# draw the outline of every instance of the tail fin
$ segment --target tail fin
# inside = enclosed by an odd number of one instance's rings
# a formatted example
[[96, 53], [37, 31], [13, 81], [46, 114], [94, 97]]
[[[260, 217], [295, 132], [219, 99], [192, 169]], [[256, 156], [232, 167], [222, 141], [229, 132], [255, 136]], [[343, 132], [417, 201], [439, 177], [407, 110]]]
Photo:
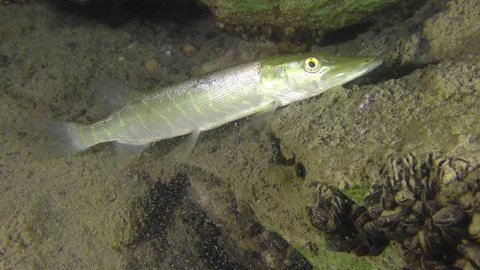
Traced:
[[56, 121], [51, 119], [37, 118], [33, 117], [33, 118], [24, 119], [22, 124], [20, 125], [24, 132], [31, 135], [36, 138], [38, 138], [38, 142], [42, 151], [49, 156], [70, 156], [85, 150], [91, 146], [82, 144], [78, 139], [77, 131], [80, 124]]

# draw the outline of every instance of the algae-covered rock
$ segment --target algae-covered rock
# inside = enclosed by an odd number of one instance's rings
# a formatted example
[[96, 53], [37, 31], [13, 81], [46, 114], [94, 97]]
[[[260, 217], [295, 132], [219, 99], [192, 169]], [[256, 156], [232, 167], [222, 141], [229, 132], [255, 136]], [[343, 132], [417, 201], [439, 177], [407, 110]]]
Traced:
[[302, 0], [298, 1], [284, 0], [279, 1], [273, 0], [250, 0], [246, 1], [226, 0], [202, 0], [203, 3], [207, 5], [222, 23], [241, 26], [246, 25], [262, 25], [280, 28], [294, 28], [299, 27], [313, 29], [330, 30], [365, 21], [372, 13], [377, 12], [397, 1], [395, 0], [339, 0], [335, 1], [327, 0]]

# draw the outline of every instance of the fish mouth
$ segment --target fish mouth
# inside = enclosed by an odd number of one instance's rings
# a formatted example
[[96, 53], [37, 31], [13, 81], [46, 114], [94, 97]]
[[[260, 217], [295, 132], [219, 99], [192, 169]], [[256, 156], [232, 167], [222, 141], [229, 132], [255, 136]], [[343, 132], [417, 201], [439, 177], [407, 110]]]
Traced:
[[379, 58], [373, 57], [369, 57], [367, 58], [363, 58], [358, 60], [357, 63], [352, 63], [351, 69], [350, 72], [350, 76], [347, 76], [348, 78], [347, 82], [357, 78], [366, 74], [370, 72], [375, 69], [383, 63], [383, 60]]
[[364, 69], [364, 73], [362, 75], [367, 73], [375, 69], [382, 64], [383, 64], [383, 59], [377, 58], [372, 58], [372, 60], [365, 65]]
[[330, 70], [325, 74], [324, 78], [326, 78], [330, 86], [342, 85], [349, 82], [370, 72], [382, 64], [383, 60], [379, 58], [375, 57], [357, 57], [355, 58], [351, 58], [345, 61], [332, 66]]

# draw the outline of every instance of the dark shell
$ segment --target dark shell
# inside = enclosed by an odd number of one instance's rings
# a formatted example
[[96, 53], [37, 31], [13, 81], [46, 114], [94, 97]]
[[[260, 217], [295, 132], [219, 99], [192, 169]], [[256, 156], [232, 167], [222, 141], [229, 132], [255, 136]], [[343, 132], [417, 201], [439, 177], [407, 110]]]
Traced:
[[421, 259], [422, 261], [422, 255], [420, 251], [418, 250], [409, 250], [404, 253], [403, 259], [405, 263], [405, 264], [410, 266], [410, 269], [421, 269], [420, 264]]
[[427, 200], [422, 202], [421, 209], [423, 216], [428, 217], [430, 217], [436, 213], [440, 208], [440, 207], [436, 201], [434, 200]]
[[348, 233], [348, 229], [343, 227], [347, 227], [354, 222], [348, 219], [354, 203], [354, 202], [341, 192], [339, 189], [321, 184], [317, 188], [317, 205], [309, 208], [309, 214], [312, 224], [320, 230], [329, 233], [341, 233], [342, 230]]
[[337, 210], [333, 208], [330, 208], [329, 215], [330, 213], [329, 217], [328, 222], [327, 222], [325, 231], [328, 233], [333, 233], [337, 232], [343, 228], [345, 219], [344, 221], [343, 215], [342, 217], [339, 212], [335, 211]]
[[434, 221], [435, 225], [444, 227], [445, 226], [457, 226], [461, 224], [464, 224], [466, 220], [466, 215], [461, 207], [457, 206], [448, 206], [442, 208], [435, 213], [432, 217], [433, 221]]
[[395, 194], [394, 199], [397, 204], [402, 206], [405, 207], [411, 207], [416, 201], [416, 197], [414, 193], [410, 190], [406, 188], [403, 188]]
[[437, 178], [431, 177], [427, 177], [422, 180], [423, 187], [423, 192], [422, 194], [424, 198], [424, 200], [430, 200], [434, 199], [439, 190], [439, 187]]
[[415, 252], [420, 253], [419, 246], [419, 242], [417, 237], [416, 236], [404, 240], [402, 244], [402, 249], [409, 251], [411, 251], [415, 250]]
[[469, 211], [473, 211], [479, 205], [479, 201], [478, 203], [475, 198], [475, 194], [471, 192], [469, 192], [459, 198], [459, 202], [465, 210]]
[[394, 210], [384, 210], [380, 216], [376, 219], [365, 224], [364, 223], [363, 230], [371, 237], [383, 237], [386, 231], [391, 231], [391, 232], [395, 231], [395, 226], [399, 223], [400, 219], [405, 213], [399, 207]]
[[424, 212], [423, 206], [423, 202], [421, 201], [416, 201], [414, 205], [412, 205], [411, 209], [414, 214], [420, 218], [425, 217]]
[[379, 217], [383, 210], [382, 206], [379, 203], [368, 208], [367, 211], [368, 214], [371, 219], [375, 219]]
[[308, 212], [310, 219], [311, 223], [318, 229], [324, 232], [327, 228], [327, 224], [329, 219], [329, 214], [327, 210], [323, 208], [315, 207], [311, 207]]
[[397, 206], [397, 204], [395, 200], [395, 190], [385, 189], [384, 188], [383, 195], [381, 198], [381, 204], [384, 209], [392, 210], [393, 209]]
[[457, 248], [460, 253], [469, 261], [471, 265], [477, 268], [480, 268], [480, 246], [477, 244], [469, 244], [465, 245], [461, 244]]
[[440, 190], [437, 194], [435, 198], [438, 204], [442, 206], [446, 206], [450, 205], [461, 204], [461, 200], [460, 202], [461, 197], [469, 193], [467, 185], [464, 183], [459, 181], [455, 181], [455, 182], [450, 183], [447, 185], [442, 186], [442, 190]]
[[446, 246], [445, 242], [442, 238], [440, 231], [435, 227], [434, 228], [433, 223], [431, 220], [427, 220], [425, 224], [424, 229], [418, 232], [417, 236], [421, 249], [425, 255], [429, 258], [441, 258], [442, 253], [442, 249]]
[[383, 193], [382, 187], [379, 185], [374, 185], [372, 190], [364, 199], [364, 201], [365, 205], [370, 206], [372, 206], [379, 203], [382, 196], [382, 191]]
[[355, 208], [352, 214], [352, 217], [354, 221], [354, 225], [358, 228], [359, 227], [361, 227], [368, 222], [372, 220], [372, 219], [369, 214], [366, 207], [362, 206]]
[[411, 214], [400, 220], [400, 225], [403, 229], [403, 231], [405, 235], [405, 237], [410, 237], [415, 236], [418, 232], [420, 228], [420, 224], [424, 223], [423, 222], [423, 218], [418, 216], [419, 215]]
[[441, 209], [435, 213], [432, 217], [433, 222], [436, 227], [438, 227], [442, 235], [443, 239], [452, 244], [457, 244], [461, 239], [465, 237], [467, 233], [468, 219], [467, 215], [464, 213], [463, 209], [457, 206], [449, 206]]
[[363, 230], [368, 236], [369, 237], [373, 238], [378, 237], [385, 237], [383, 233], [380, 229], [376, 221], [376, 220], [368, 222], [367, 223], [363, 225]]

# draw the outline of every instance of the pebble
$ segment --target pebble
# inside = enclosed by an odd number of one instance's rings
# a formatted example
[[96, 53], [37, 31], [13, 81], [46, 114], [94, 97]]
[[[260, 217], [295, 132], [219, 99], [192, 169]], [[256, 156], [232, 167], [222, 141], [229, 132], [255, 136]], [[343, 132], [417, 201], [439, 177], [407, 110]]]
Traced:
[[154, 59], [149, 59], [147, 60], [146, 60], [144, 65], [147, 71], [152, 72], [156, 71], [158, 69], [159, 63]]
[[191, 56], [195, 54], [196, 53], [196, 49], [191, 43], [187, 43], [183, 45], [182, 46], [182, 52], [187, 56]]

